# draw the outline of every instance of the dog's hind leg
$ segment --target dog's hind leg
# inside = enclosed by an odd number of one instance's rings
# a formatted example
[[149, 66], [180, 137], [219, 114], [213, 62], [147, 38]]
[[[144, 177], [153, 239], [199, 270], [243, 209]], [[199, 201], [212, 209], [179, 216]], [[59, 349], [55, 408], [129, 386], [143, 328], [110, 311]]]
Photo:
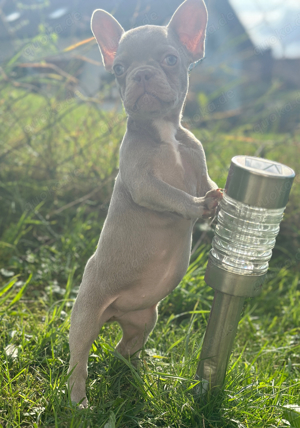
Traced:
[[99, 282], [95, 270], [95, 265], [91, 259], [87, 265], [76, 301], [73, 308], [71, 318], [71, 323], [69, 335], [70, 357], [70, 363], [68, 373], [72, 372], [69, 378], [68, 385], [71, 392], [71, 401], [77, 403], [83, 399], [82, 405], [87, 406], [85, 387], [87, 375], [87, 365], [89, 352], [93, 342], [97, 337], [103, 324], [111, 318], [112, 312], [110, 306], [114, 299], [104, 298], [100, 291]]
[[151, 307], [143, 310], [133, 311], [127, 313], [119, 317], [116, 317], [116, 319], [121, 326], [123, 332], [123, 336], [121, 340], [118, 344], [116, 348], [117, 351], [127, 358], [133, 355], [138, 356], [140, 351], [147, 340], [150, 333], [153, 329], [156, 323], [157, 319], [157, 304]]

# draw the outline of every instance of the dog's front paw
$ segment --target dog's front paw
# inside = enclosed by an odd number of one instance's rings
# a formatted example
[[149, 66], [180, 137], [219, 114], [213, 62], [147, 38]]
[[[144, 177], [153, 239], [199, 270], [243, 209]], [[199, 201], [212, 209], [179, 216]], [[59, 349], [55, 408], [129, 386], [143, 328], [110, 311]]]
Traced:
[[206, 218], [214, 216], [219, 203], [222, 200], [223, 196], [221, 189], [214, 189], [212, 190], [207, 192], [204, 198], [204, 209], [202, 217]]

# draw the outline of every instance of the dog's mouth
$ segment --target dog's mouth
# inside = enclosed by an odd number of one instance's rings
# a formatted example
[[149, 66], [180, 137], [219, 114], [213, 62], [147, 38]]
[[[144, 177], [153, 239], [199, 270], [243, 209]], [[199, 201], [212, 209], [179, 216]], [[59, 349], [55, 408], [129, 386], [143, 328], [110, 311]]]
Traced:
[[177, 91], [171, 87], [165, 76], [155, 69], [149, 68], [149, 74], [150, 78], [145, 78], [143, 77], [139, 80], [137, 79], [136, 74], [138, 70], [134, 69], [127, 77], [126, 84], [123, 94], [123, 100], [126, 111], [130, 114], [144, 115], [145, 114], [159, 114], [163, 111], [170, 109], [177, 101]]
[[161, 107], [162, 102], [163, 102], [158, 96], [151, 92], [147, 91], [146, 91], [138, 97], [134, 105], [133, 110], [135, 111], [142, 110], [151, 111], [156, 110]]

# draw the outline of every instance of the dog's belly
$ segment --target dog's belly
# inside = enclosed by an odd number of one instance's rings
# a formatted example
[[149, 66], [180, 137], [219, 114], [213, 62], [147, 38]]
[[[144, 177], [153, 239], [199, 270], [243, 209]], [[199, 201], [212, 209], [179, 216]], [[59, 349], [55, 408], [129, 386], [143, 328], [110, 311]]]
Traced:
[[137, 278], [130, 284], [119, 290], [118, 297], [112, 306], [118, 313], [145, 309], [153, 306], [169, 294], [179, 283], [183, 277], [187, 269], [189, 260], [189, 247], [187, 247], [184, 255], [182, 251], [168, 251], [168, 254], [165, 253], [166, 249], [161, 250], [162, 257], [159, 257], [159, 250], [156, 256], [151, 258], [143, 267]]
[[[154, 305], [166, 296], [177, 286], [187, 270], [189, 262], [193, 222], [171, 213], [159, 213], [141, 207], [135, 206], [123, 194], [117, 194], [111, 202], [122, 206], [122, 210], [114, 208], [108, 216], [102, 231], [98, 247], [94, 256], [97, 260], [99, 284], [105, 294], [117, 297], [112, 307], [118, 312], [125, 312], [144, 309]], [[121, 213], [121, 217], [116, 217], [114, 213]]]

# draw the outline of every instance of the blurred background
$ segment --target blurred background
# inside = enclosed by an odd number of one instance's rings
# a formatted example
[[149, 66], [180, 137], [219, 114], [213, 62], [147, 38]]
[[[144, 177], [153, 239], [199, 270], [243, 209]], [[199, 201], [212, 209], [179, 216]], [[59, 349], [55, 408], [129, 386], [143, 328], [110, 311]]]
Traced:
[[[0, 231], [1, 281], [20, 273], [20, 285], [28, 273], [33, 273], [34, 293], [40, 296], [47, 287], [59, 294], [71, 271], [79, 283], [85, 262], [95, 249], [107, 211], [115, 176], [118, 170], [118, 151], [125, 129], [126, 119], [113, 77], [104, 70], [99, 51], [90, 29], [90, 18], [94, 9], [102, 8], [112, 13], [126, 30], [141, 25], [164, 25], [168, 21], [182, 0], [10, 0], [0, 0], [0, 202], [1, 206]], [[209, 16], [205, 59], [191, 67], [189, 93], [184, 113], [184, 125], [192, 130], [204, 145], [211, 177], [224, 188], [231, 158], [239, 154], [260, 156], [285, 163], [300, 173], [300, 4], [298, 0], [264, 0], [206, 0]], [[299, 270], [300, 216], [299, 174], [295, 182], [273, 261], [273, 270], [285, 267]], [[194, 241], [209, 246], [213, 230], [200, 220], [195, 227]]]

